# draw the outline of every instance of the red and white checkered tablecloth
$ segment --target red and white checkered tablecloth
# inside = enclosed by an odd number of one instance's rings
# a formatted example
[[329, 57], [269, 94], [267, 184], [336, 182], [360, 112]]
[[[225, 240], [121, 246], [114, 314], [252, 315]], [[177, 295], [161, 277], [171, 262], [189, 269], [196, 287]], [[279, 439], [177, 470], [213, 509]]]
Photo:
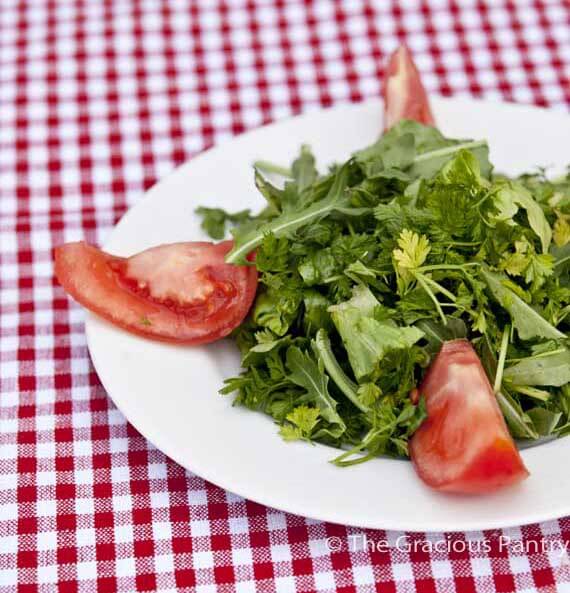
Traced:
[[[7, 593], [178, 591], [216, 592], [369, 591], [419, 592], [570, 591], [570, 561], [556, 546], [570, 543], [570, 518], [503, 531], [455, 535], [444, 549], [406, 549], [402, 533], [358, 530], [296, 517], [241, 499], [183, 470], [142, 438], [126, 421], [103, 391], [87, 355], [81, 308], [69, 301], [52, 277], [51, 250], [55, 244], [83, 238], [100, 244], [119, 217], [159, 178], [196, 153], [237, 133], [292, 114], [379, 95], [385, 56], [403, 40], [413, 49], [427, 87], [432, 93], [475, 96], [543, 105], [567, 111], [570, 106], [570, 5], [563, 0], [226, 0], [0, 0], [0, 592]], [[442, 540], [444, 535], [408, 534], [410, 543]], [[466, 542], [485, 537], [486, 549], [465, 551]], [[534, 549], [541, 542], [552, 544], [545, 552]], [[525, 546], [500, 545], [508, 538]]]

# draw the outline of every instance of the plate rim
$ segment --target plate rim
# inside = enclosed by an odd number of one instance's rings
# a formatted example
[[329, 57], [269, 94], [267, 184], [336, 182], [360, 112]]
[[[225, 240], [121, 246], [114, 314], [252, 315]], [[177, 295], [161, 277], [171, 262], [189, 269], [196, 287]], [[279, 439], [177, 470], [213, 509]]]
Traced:
[[[97, 327], [94, 322], [108, 324], [88, 311], [85, 322], [86, 342], [94, 367], [107, 395], [125, 418], [151, 445], [159, 450], [186, 470], [210, 482], [227, 491], [270, 508], [310, 519], [366, 529], [377, 529], [401, 531], [420, 531], [428, 533], [442, 532], [442, 526], [436, 522], [423, 521], [420, 529], [417, 521], [408, 523], [399, 519], [393, 522], [385, 516], [377, 523], [372, 522], [350, 521], [340, 513], [336, 516], [337, 510], [332, 514], [329, 509], [321, 515], [311, 510], [310, 517], [301, 510], [283, 505], [275, 506], [275, 502], [263, 491], [253, 495], [249, 492], [244, 492], [242, 487], [226, 482], [223, 475], [211, 468], [193, 463], [192, 459], [183, 458], [172, 448], [169, 440], [156, 435], [153, 428], [145, 425], [132, 410], [127, 413], [108, 388], [104, 371], [99, 370], [104, 366], [99, 359], [97, 349], [93, 347], [93, 337]], [[292, 115], [252, 129], [236, 136], [232, 136], [195, 155], [159, 179], [127, 210], [106, 236], [105, 244], [109, 243], [116, 234], [120, 233], [133, 211], [152, 198], [161, 185], [174, 176], [182, 174], [182, 170], [200, 160], [209, 158], [228, 144], [247, 138], [258, 133], [261, 129], [269, 131], [294, 119], [299, 120], [322, 113], [349, 108], [364, 108], [373, 104], [380, 107], [382, 103], [377, 97], [365, 101], [339, 104], [320, 109], [313, 109], [297, 115]], [[443, 532], [464, 532], [520, 526], [559, 518], [566, 515], [544, 509], [544, 512], [527, 513], [524, 521], [516, 520], [505, 520], [485, 521], [483, 528], [481, 521], [463, 520], [453, 527], [445, 526]], [[442, 97], [429, 95], [436, 105], [449, 103], [470, 105], [481, 103], [499, 108], [507, 107], [518, 110], [522, 113], [530, 111], [546, 113], [553, 112], [558, 116], [565, 115], [559, 110], [532, 105], [465, 97]], [[563, 439], [541, 445], [540, 449], [563, 444]], [[386, 458], [387, 462], [406, 463], [406, 460]], [[317, 447], [327, 447], [318, 443]], [[566, 511], [570, 512], [570, 503]]]

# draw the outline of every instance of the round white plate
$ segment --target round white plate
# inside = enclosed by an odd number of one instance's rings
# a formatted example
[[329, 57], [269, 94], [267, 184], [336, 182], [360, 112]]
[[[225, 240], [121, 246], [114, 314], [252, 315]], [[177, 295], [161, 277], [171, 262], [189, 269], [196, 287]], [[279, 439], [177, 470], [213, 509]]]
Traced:
[[[340, 469], [327, 462], [337, 453], [328, 447], [283, 442], [271, 418], [232, 406], [232, 397], [217, 394], [225, 378], [239, 373], [238, 351], [229, 340], [202, 347], [176, 347], [140, 339], [89, 315], [87, 322], [87, 336], [92, 359], [105, 388], [124, 415], [151, 442], [185, 468], [226, 489], [263, 504], [300, 515], [359, 527], [427, 531], [477, 530], [528, 523], [570, 514], [570, 472], [564, 471], [570, 452], [570, 439], [563, 439], [522, 452], [532, 476], [523, 484], [487, 497], [453, 497], [432, 492], [417, 478], [409, 462], [382, 458], [352, 468]], [[263, 200], [254, 187], [251, 163], [260, 158], [288, 165], [303, 142], [311, 145], [321, 170], [334, 161], [345, 160], [351, 152], [373, 142], [381, 128], [381, 103], [376, 100], [307, 114], [252, 131], [199, 155], [156, 185], [120, 221], [104, 246], [110, 253], [126, 256], [159, 243], [204, 239], [193, 209], [200, 204], [231, 209], [262, 208]], [[453, 99], [433, 99], [433, 107], [442, 131], [449, 136], [489, 139], [492, 160], [498, 170], [515, 174], [543, 164], [562, 168], [570, 158], [570, 118], [565, 114], [522, 106]]]

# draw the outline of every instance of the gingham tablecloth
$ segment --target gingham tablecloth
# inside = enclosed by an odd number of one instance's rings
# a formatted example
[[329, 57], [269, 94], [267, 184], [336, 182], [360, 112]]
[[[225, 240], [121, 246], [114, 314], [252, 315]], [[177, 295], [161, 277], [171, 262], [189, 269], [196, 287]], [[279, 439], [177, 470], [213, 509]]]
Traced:
[[[87, 355], [82, 309], [70, 301], [52, 279], [52, 246], [74, 239], [102, 243], [115, 221], [159, 178], [201, 150], [241, 132], [292, 114], [379, 95], [385, 56], [403, 40], [412, 48], [429, 92], [533, 103], [567, 111], [570, 105], [570, 6], [564, 1], [390, 0], [318, 1], [129, 0], [0, 0], [0, 592], [223, 591], [350, 591], [413, 592], [569, 591], [569, 557], [552, 546], [543, 553], [529, 543], [569, 544], [570, 518], [511, 530], [455, 536], [447, 550], [413, 550], [397, 544], [405, 533], [358, 530], [296, 517], [241, 499], [183, 470], [142, 438], [126, 421], [103, 391]], [[408, 534], [410, 542], [442, 540], [444, 535]], [[465, 542], [483, 538], [488, 548], [465, 551]], [[501, 536], [526, 546], [501, 546]]]

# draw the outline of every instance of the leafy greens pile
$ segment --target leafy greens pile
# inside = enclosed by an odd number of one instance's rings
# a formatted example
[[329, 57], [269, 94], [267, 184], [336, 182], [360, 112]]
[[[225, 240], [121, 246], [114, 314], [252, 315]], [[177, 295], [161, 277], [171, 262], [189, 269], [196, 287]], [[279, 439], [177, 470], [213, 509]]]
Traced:
[[[541, 171], [514, 179], [493, 175], [486, 142], [448, 139], [433, 128], [403, 120], [371, 146], [319, 176], [310, 150], [305, 146], [288, 171], [262, 162], [255, 169], [255, 184], [268, 203], [258, 217], [244, 211], [232, 215], [218, 209], [200, 208], [204, 228], [215, 238], [222, 238], [227, 223], [234, 223], [235, 244], [226, 261], [243, 265], [254, 250], [261, 283], [250, 316], [233, 334], [242, 355], [243, 373], [227, 381], [221, 393], [236, 393], [235, 403], [268, 414], [278, 423], [283, 439], [317, 441], [345, 449], [334, 462], [346, 466], [382, 454], [407, 456], [407, 441], [426, 416], [423, 398], [414, 406], [409, 396], [444, 340], [465, 337], [470, 340], [483, 361], [512, 435], [520, 439], [535, 439], [570, 433], [570, 352], [569, 345], [570, 291], [570, 176], [550, 182]], [[270, 183], [274, 172], [287, 177], [283, 187]]]

